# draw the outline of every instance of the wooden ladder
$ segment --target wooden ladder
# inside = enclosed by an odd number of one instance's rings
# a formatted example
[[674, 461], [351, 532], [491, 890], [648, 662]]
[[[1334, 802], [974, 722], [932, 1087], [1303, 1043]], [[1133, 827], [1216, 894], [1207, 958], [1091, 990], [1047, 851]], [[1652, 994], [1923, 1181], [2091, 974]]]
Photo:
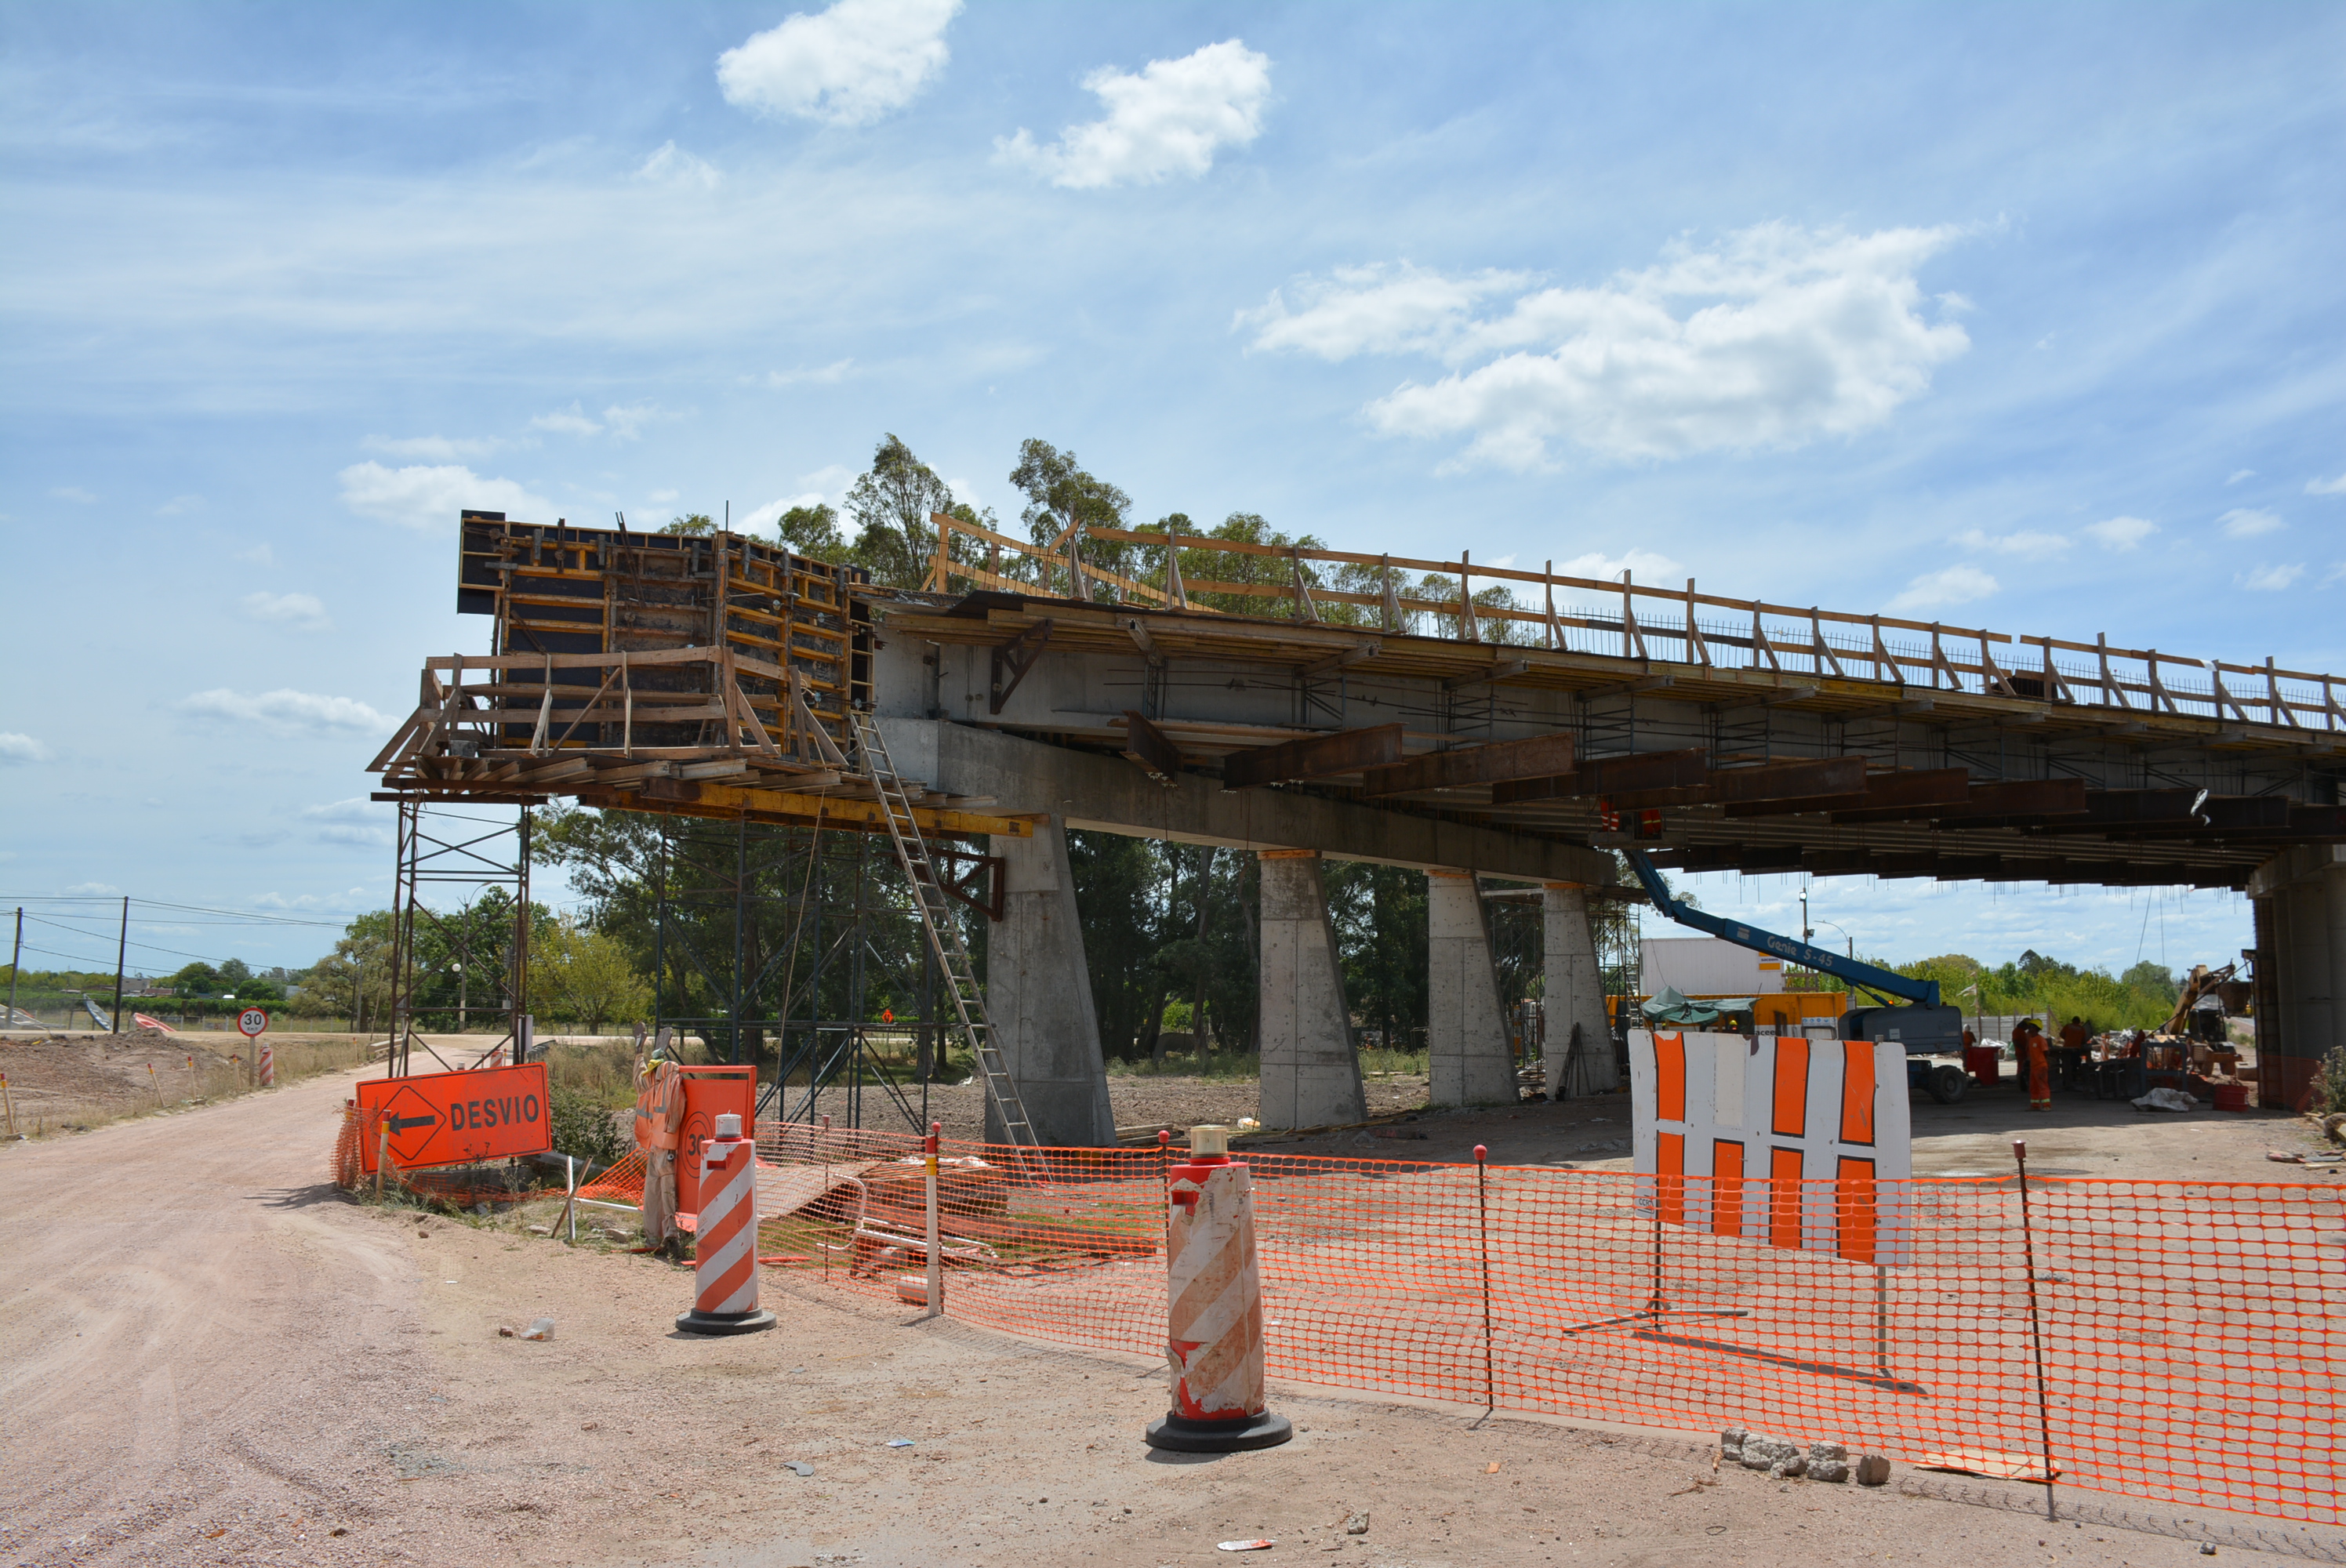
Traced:
[[961, 1031], [1012, 1145], [1027, 1148], [1039, 1146], [1018, 1087], [996, 1045], [982, 987], [977, 980], [957, 922], [950, 918], [947, 900], [922, 835], [905, 786], [896, 773], [873, 714], [851, 709], [859, 756], [876, 789], [900, 864], [916, 893], [921, 918], [931, 948], [946, 980]]

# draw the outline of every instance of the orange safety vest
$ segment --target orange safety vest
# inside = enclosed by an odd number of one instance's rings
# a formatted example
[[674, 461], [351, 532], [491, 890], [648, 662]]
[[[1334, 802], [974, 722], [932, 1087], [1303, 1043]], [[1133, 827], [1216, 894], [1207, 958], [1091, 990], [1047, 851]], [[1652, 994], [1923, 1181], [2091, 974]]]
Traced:
[[681, 1075], [674, 1063], [661, 1062], [640, 1088], [636, 1109], [636, 1141], [640, 1148], [674, 1150], [678, 1147], [684, 1110]]

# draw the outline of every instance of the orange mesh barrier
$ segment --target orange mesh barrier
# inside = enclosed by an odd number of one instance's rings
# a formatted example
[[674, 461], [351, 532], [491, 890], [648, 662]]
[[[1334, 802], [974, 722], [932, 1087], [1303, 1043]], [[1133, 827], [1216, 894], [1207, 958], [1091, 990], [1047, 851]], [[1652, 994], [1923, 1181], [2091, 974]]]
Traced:
[[[2052, 1463], [2062, 1484], [2327, 1523], [2346, 1522], [2337, 1477], [2346, 1431], [2336, 1391], [2346, 1366], [2346, 1191], [2326, 1186], [2028, 1178], [2028, 1238], [2014, 1178], [1885, 1182], [1858, 1204], [1837, 1180], [1778, 1182], [1756, 1171], [1723, 1179], [1772, 1183], [1771, 1216], [1831, 1215], [1856, 1241], [1901, 1218], [1914, 1239], [1912, 1266], [1882, 1267], [1655, 1219], [1680, 1196], [1649, 1176], [1511, 1167], [1466, 1166], [1246, 1153], [1253, 1175], [1271, 1375], [1301, 1381], [1675, 1428], [1741, 1427], [1926, 1463], [1942, 1455], [2042, 1473], [2035, 1343], [2041, 1341]], [[1166, 1319], [1163, 1156], [1157, 1149], [1042, 1150], [947, 1143], [941, 1182], [947, 1311], [957, 1319], [1053, 1342], [1159, 1355]], [[922, 1268], [924, 1186], [915, 1136], [790, 1125], [759, 1136], [761, 1253], [784, 1257], [797, 1274], [887, 1297]], [[1687, 1214], [1711, 1214], [1704, 1177], [1678, 1177]]]

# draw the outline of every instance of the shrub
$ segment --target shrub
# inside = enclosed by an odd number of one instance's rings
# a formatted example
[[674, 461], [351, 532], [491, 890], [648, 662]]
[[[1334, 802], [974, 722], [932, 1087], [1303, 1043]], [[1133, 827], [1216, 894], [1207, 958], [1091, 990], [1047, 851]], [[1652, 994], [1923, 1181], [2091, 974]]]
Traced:
[[614, 1115], [591, 1094], [556, 1084], [549, 1090], [551, 1138], [555, 1150], [586, 1162], [589, 1166], [599, 1167], [614, 1165], [630, 1151], [630, 1140], [622, 1134]]

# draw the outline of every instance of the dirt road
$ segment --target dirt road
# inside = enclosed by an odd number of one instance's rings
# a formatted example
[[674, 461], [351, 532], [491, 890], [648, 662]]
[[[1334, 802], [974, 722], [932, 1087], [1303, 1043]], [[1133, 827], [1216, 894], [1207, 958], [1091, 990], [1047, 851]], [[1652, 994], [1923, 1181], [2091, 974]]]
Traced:
[[[1882, 1491], [1773, 1481], [1738, 1468], [1717, 1473], [1699, 1435], [1606, 1433], [1281, 1388], [1274, 1399], [1303, 1431], [1286, 1449], [1199, 1462], [1153, 1459], [1137, 1438], [1165, 1400], [1158, 1364], [1043, 1349], [808, 1286], [768, 1288], [783, 1328], [740, 1339], [688, 1340], [668, 1326], [690, 1297], [686, 1275], [651, 1260], [347, 1202], [321, 1183], [333, 1115], [349, 1079], [338, 1075], [219, 1105], [0, 1151], [0, 1563], [695, 1563], [719, 1567], [1227, 1563], [1214, 1542], [1261, 1535], [1280, 1542], [1269, 1555], [1409, 1568], [1493, 1563], [2185, 1563], [2205, 1540], [2346, 1562], [2346, 1534], [2252, 1522], [2174, 1522], [2172, 1511], [2080, 1497], [2057, 1529], [2032, 1515], [2038, 1493], [1902, 1471]], [[499, 1339], [496, 1326], [556, 1318], [553, 1343]]]

